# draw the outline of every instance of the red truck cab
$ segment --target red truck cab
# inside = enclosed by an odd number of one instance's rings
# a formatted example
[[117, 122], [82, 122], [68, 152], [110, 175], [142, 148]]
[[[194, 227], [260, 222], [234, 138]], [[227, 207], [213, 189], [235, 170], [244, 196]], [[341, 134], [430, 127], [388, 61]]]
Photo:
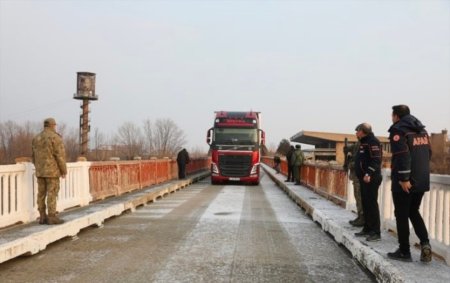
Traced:
[[210, 146], [211, 160], [211, 183], [216, 184], [228, 181], [235, 181], [257, 185], [259, 184], [260, 174], [260, 168], [261, 148], [265, 140], [265, 133], [260, 129], [261, 117], [260, 112], [241, 112], [215, 111], [214, 126], [207, 131], [207, 142]]

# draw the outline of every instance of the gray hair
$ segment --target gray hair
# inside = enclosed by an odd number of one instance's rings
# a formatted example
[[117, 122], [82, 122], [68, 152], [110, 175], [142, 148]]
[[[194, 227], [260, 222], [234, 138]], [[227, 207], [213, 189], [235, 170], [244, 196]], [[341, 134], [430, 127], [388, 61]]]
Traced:
[[364, 134], [368, 134], [372, 133], [372, 128], [370, 124], [366, 123], [362, 123], [358, 125], [355, 129], [355, 131], [359, 131], [361, 130]]

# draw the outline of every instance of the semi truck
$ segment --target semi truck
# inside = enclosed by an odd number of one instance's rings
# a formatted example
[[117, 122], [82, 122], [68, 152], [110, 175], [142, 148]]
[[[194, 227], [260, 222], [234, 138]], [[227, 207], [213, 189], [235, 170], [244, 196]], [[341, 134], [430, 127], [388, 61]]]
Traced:
[[211, 162], [211, 183], [216, 184], [233, 181], [258, 185], [260, 178], [260, 169], [261, 149], [265, 142], [265, 133], [261, 128], [261, 113], [252, 111], [247, 112], [227, 111], [216, 111], [215, 114], [213, 127], [207, 131], [207, 142], [210, 146]]

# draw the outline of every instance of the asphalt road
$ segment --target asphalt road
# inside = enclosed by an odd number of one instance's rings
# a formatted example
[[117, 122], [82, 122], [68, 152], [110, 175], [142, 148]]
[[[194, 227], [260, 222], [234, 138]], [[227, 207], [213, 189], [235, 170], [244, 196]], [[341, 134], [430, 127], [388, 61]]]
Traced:
[[209, 178], [130, 213], [106, 221], [102, 228], [88, 228], [81, 232], [76, 239], [64, 239], [53, 244], [34, 256], [22, 257], [0, 264], [0, 282], [189, 282], [375, 282], [374, 278], [354, 261], [349, 254], [330, 237], [279, 189], [267, 176], [263, 176], [260, 186], [228, 185], [210, 186]]

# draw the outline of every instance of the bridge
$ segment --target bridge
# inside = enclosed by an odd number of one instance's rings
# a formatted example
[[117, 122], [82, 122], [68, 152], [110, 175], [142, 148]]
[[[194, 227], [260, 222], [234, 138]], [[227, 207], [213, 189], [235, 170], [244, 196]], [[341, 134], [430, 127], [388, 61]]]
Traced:
[[173, 159], [68, 163], [68, 176], [62, 180], [57, 209], [66, 223], [52, 226], [37, 224], [36, 194], [37, 190], [33, 164], [26, 162], [0, 167], [0, 282], [266, 282], [450, 282], [450, 175], [431, 175], [431, 190], [424, 199], [421, 211], [429, 231], [435, 259], [429, 264], [419, 262], [419, 249], [412, 249], [414, 263], [393, 262], [385, 255], [396, 248], [395, 221], [390, 192], [390, 171], [383, 168], [383, 182], [380, 189], [379, 201], [382, 224], [382, 242], [369, 243], [353, 235], [359, 229], [349, 226], [348, 220], [353, 219], [355, 206], [351, 184], [345, 172], [339, 166], [307, 164], [301, 168], [302, 186], [285, 183], [286, 163], [282, 161], [282, 174], [276, 174], [272, 167], [273, 158], [263, 157], [261, 166], [264, 170], [260, 186], [247, 186], [236, 184], [211, 186], [208, 178], [209, 159], [196, 159], [187, 166], [188, 179], [176, 180], [176, 163]]

